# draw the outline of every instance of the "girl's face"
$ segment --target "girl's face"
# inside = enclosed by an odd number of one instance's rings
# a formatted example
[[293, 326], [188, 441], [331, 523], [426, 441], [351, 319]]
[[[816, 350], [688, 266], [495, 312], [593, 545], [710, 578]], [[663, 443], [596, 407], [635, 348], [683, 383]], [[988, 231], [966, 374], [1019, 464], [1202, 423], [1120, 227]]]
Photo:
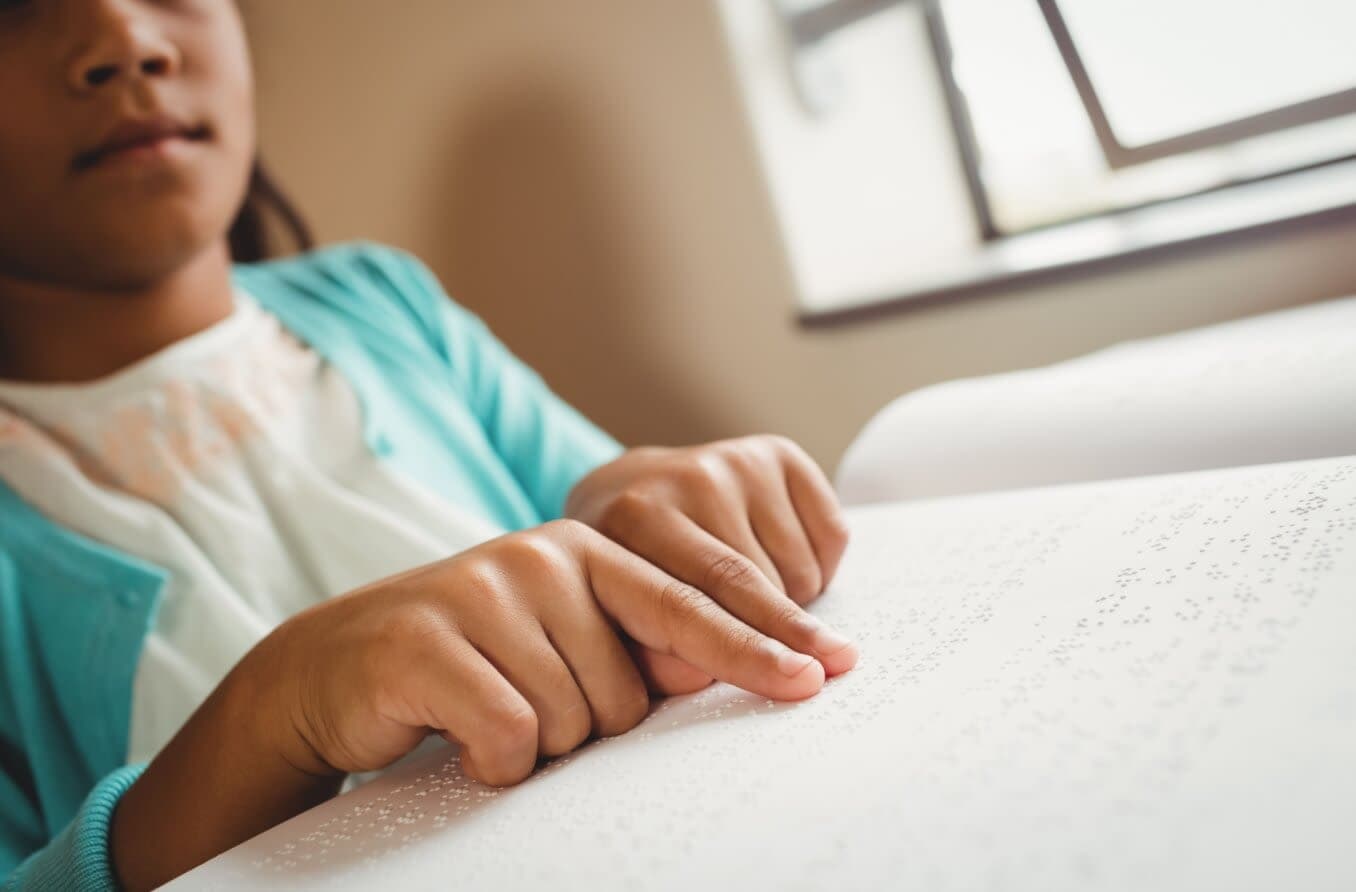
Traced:
[[[0, 0], [0, 277], [75, 288], [129, 290], [148, 286], [223, 239], [243, 200], [255, 145], [252, 76], [243, 29], [234, 0]], [[145, 125], [159, 126], [177, 134], [137, 150], [101, 154], [100, 149], [129, 135], [146, 139]]]

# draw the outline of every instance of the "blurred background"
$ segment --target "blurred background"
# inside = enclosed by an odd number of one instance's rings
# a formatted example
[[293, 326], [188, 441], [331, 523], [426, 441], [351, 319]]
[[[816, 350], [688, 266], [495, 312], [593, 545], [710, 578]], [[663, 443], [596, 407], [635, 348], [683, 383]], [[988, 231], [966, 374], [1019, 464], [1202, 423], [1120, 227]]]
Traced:
[[[324, 242], [364, 237], [405, 247], [429, 263], [456, 299], [476, 312], [563, 396], [627, 444], [681, 444], [761, 431], [791, 435], [829, 469], [870, 415], [898, 394], [938, 381], [1045, 364], [1119, 342], [1356, 292], [1356, 219], [1341, 156], [1356, 154], [1356, 140], [1335, 111], [1294, 157], [1271, 145], [1198, 149], [1173, 166], [1105, 161], [1034, 1], [878, 3], [753, 0], [286, 0], [243, 0], [256, 58], [261, 150]], [[1168, 59], [1168, 50], [1136, 46], [1157, 31], [1125, 35], [1130, 51], [1090, 62], [1094, 83], [1115, 86], [1115, 66]], [[1318, 21], [1280, 42], [1289, 54], [1242, 54], [1237, 64], [1282, 72], [1312, 34], [1334, 31], [1314, 0]], [[1241, 205], [1162, 203], [1180, 195], [1241, 196], [1221, 187], [1256, 179], [1266, 187]], [[1086, 52], [1097, 48], [1097, 31], [1070, 3], [1066, 29]], [[1238, 13], [1237, 43], [1276, 31]], [[1236, 13], [1209, 2], [1202, 34]], [[939, 65], [938, 14], [946, 13], [947, 55]], [[1229, 64], [1219, 52], [1201, 46], [1202, 66]], [[1156, 89], [1181, 86], [1176, 74]]]

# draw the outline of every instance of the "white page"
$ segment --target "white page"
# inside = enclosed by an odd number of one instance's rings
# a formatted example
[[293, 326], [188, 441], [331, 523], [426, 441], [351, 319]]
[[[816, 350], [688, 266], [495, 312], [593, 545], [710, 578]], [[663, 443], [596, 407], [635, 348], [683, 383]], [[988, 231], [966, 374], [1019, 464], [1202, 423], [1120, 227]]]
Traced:
[[497, 792], [464, 779], [446, 752], [413, 763], [248, 842], [174, 884], [176, 889], [871, 889], [1356, 889], [1356, 458], [853, 509], [854, 539], [839, 577], [816, 611], [861, 642], [861, 665], [803, 704], [774, 704], [723, 686], [663, 703], [638, 729], [556, 761], [517, 788]]
[[836, 474], [840, 496], [850, 504], [918, 498], [1356, 454], [1356, 298], [1347, 298], [1120, 345], [1049, 367], [940, 384], [903, 396], [878, 412], [849, 448]]

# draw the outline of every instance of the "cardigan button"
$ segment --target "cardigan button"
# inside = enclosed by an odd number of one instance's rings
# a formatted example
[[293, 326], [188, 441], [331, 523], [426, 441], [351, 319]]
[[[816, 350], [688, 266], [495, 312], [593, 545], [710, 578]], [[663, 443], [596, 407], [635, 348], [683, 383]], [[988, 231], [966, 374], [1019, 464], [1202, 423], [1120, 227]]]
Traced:
[[373, 451], [379, 456], [383, 457], [388, 456], [394, 451], [393, 446], [389, 438], [384, 434], [377, 434], [373, 440], [372, 445]]
[[117, 601], [121, 606], [129, 608], [136, 606], [139, 599], [136, 592], [132, 590], [122, 590], [117, 593]]

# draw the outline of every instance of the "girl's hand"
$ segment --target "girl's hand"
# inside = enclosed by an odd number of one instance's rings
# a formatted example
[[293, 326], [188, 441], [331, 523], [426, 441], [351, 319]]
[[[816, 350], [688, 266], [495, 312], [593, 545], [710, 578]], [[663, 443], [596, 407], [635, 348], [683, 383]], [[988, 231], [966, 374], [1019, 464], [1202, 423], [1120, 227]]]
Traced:
[[[787, 623], [817, 622], [799, 609], [822, 593], [836, 571], [847, 544], [848, 531], [834, 492], [818, 466], [793, 442], [773, 435], [722, 441], [690, 448], [635, 448], [581, 480], [570, 493], [565, 510], [566, 516], [586, 523], [676, 577], [708, 593], [717, 603], [755, 628], [772, 635]], [[667, 694], [689, 692], [712, 682], [712, 675], [689, 663], [639, 644], [631, 647], [652, 688]], [[857, 648], [825, 628], [805, 652], [817, 656], [829, 676], [849, 670], [857, 662]]]
[[579, 522], [564, 520], [498, 538], [448, 559], [387, 579], [301, 613], [282, 625], [248, 657], [256, 678], [269, 679], [284, 758], [307, 773], [322, 775], [380, 769], [412, 749], [431, 731], [462, 744], [462, 763], [469, 775], [491, 784], [510, 784], [526, 778], [541, 757], [567, 753], [591, 736], [617, 735], [638, 723], [648, 712], [649, 692], [612, 623], [647, 648], [763, 696], [786, 700], [809, 697], [823, 685], [814, 624], [788, 599], [765, 603], [741, 602], [733, 616], [696, 587], [683, 583]]
[[[517, 783], [532, 771], [539, 757], [568, 752], [591, 735], [619, 734], [641, 721], [649, 707], [648, 691], [627, 646], [661, 691], [691, 690], [717, 677], [765, 697], [793, 701], [816, 693], [828, 672], [842, 672], [856, 661], [855, 649], [829, 632], [778, 587], [805, 601], [817, 594], [834, 572], [846, 538], [828, 485], [806, 457], [782, 441], [762, 439], [683, 450], [640, 450], [600, 470], [574, 493], [577, 511], [598, 511], [601, 526], [658, 562], [653, 563], [576, 520], [564, 520], [504, 536], [440, 562], [383, 580], [305, 611], [282, 624], [242, 659], [120, 800], [110, 833], [114, 870], [128, 890], [152, 888], [333, 795], [344, 773], [382, 769], [434, 732], [461, 744], [463, 767], [470, 776], [491, 784]], [[202, 808], [200, 790], [212, 790], [213, 808]]]
[[[616, 629], [652, 652], [773, 699], [800, 699], [816, 693], [824, 682], [815, 624], [788, 599], [739, 602], [737, 617], [706, 596], [579, 522], [562, 520], [490, 541], [446, 560], [392, 577], [304, 611], [281, 625], [243, 658], [120, 800], [112, 825], [114, 869], [128, 890], [151, 888], [335, 794], [344, 773], [381, 769], [412, 749], [431, 732], [462, 744], [462, 763], [468, 775], [493, 785], [524, 780], [540, 757], [565, 753], [592, 735], [615, 735], [637, 724], [648, 712], [649, 694]], [[212, 792], [212, 808], [202, 808], [201, 790]]]

